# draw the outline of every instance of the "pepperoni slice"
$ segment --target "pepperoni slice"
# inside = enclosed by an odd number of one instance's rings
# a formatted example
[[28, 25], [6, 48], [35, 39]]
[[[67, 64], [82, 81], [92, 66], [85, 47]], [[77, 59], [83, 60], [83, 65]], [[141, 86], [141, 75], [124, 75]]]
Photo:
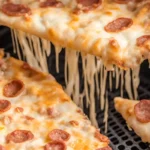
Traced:
[[60, 112], [55, 109], [52, 107], [51, 107], [47, 109], [47, 113], [50, 118], [56, 118], [60, 116]]
[[7, 135], [6, 139], [8, 142], [12, 141], [10, 142], [18, 143], [22, 143], [33, 139], [34, 137], [34, 135], [30, 132], [32, 131], [22, 130], [16, 130], [11, 133]]
[[147, 41], [150, 41], [150, 35], [145, 35], [143, 36], [142, 36], [138, 38], [137, 38], [136, 42], [137, 46], [141, 47], [144, 46]]
[[70, 134], [63, 130], [57, 129], [52, 130], [49, 134], [49, 138], [52, 140], [57, 141], [57, 140], [62, 141], [68, 141], [70, 137]]
[[112, 0], [115, 2], [121, 4], [126, 4], [132, 0]]
[[86, 12], [84, 13], [91, 11], [89, 10], [93, 10], [93, 9], [98, 7], [101, 6], [102, 2], [102, 0], [76, 0], [78, 4], [77, 7], [76, 9], [75, 7], [74, 13], [77, 14], [78, 14], [83, 11], [84, 12]]
[[52, 142], [51, 142], [46, 145], [45, 144], [44, 150], [66, 150], [66, 145], [62, 142], [58, 141], [54, 141]]
[[11, 107], [11, 103], [7, 100], [0, 100], [0, 113], [2, 113], [8, 111]]
[[29, 14], [30, 16], [31, 12], [30, 8], [24, 5], [20, 4], [6, 3], [8, 4], [5, 4], [3, 5], [1, 11], [2, 9], [3, 13], [7, 14], [9, 16], [22, 16], [28, 14]]
[[95, 149], [98, 150], [112, 150], [112, 147], [111, 149], [108, 145], [107, 147]]
[[83, 5], [81, 6], [88, 7], [95, 6], [95, 7], [101, 4], [102, 2], [102, 0], [77, 0], [77, 3]]
[[24, 89], [24, 83], [22, 81], [18, 80], [14, 80], [4, 86], [3, 91], [3, 95], [6, 97], [14, 97], [19, 95]]
[[104, 28], [106, 32], [119, 32], [124, 30], [130, 27], [133, 23], [132, 19], [128, 18], [119, 18], [107, 24]]
[[150, 122], [150, 100], [142, 100], [137, 104], [136, 104], [134, 108], [134, 112], [136, 116], [137, 120], [143, 123], [147, 123]]
[[97, 129], [95, 133], [95, 138], [96, 138], [101, 142], [105, 142], [109, 143], [110, 142], [108, 138], [108, 137], [105, 136], [101, 134], [100, 133]]
[[0, 146], [0, 150], [6, 150], [1, 144]]
[[40, 7], [58, 7], [56, 8], [63, 7], [64, 6], [62, 2], [55, 0], [46, 0], [45, 2], [41, 2], [40, 5]]

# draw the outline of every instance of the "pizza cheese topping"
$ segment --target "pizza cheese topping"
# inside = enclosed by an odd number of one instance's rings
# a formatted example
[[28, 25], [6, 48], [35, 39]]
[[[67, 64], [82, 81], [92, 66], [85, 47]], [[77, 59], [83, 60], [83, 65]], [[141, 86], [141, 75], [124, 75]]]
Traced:
[[44, 150], [66, 150], [66, 146], [63, 142], [59, 141], [54, 141], [49, 143], [45, 146]]
[[109, 23], [104, 27], [106, 32], [119, 32], [124, 30], [130, 27], [130, 25], [131, 27], [133, 23], [132, 19], [128, 18], [119, 18]]
[[145, 44], [149, 41], [150, 43], [150, 35], [146, 35], [139, 37], [137, 40], [137, 46], [141, 47], [145, 46]]
[[50, 107], [48, 108], [47, 109], [47, 113], [50, 118], [56, 118], [60, 116], [60, 112], [53, 108], [54, 107]]
[[119, 4], [126, 4], [131, 1], [129, 0], [115, 0], [113, 1]]
[[100, 5], [101, 7], [102, 1], [103, 0], [76, 0], [77, 2], [77, 7], [74, 11], [75, 14], [79, 14], [81, 12], [87, 12], [94, 9], [95, 8], [99, 7]]
[[78, 121], [72, 120], [68, 122], [73, 126], [78, 126], [79, 125]]
[[84, 7], [98, 7], [100, 4], [101, 6], [102, 0], [77, 0], [77, 3], [83, 6]]
[[24, 64], [20, 67], [24, 70], [25, 70], [25, 72], [26, 76], [31, 77], [35, 77], [38, 73], [38, 71], [30, 66], [28, 63], [22, 63]]
[[12, 121], [13, 120], [11, 116], [4, 116], [2, 120], [3, 124], [5, 125], [9, 125]]
[[11, 107], [11, 103], [7, 100], [0, 100], [0, 113], [2, 113], [8, 111]]
[[6, 150], [1, 144], [0, 146], [0, 150]]
[[16, 107], [15, 110], [15, 112], [20, 113], [24, 111], [25, 110], [21, 107]]
[[29, 64], [25, 62], [25, 64], [24, 62], [22, 66], [21, 67], [22, 69], [28, 71], [32, 74], [38, 73], [37, 72], [37, 70], [36, 70], [29, 65]]
[[28, 14], [29, 14], [30, 16], [31, 12], [30, 8], [25, 5], [20, 4], [6, 3], [8, 4], [4, 4], [2, 7], [2, 11], [9, 16], [22, 16]]
[[23, 93], [24, 87], [24, 83], [20, 80], [14, 80], [4, 86], [3, 91], [4, 96], [7, 97], [14, 97], [18, 96], [22, 91]]
[[49, 134], [49, 136], [50, 140], [57, 141], [68, 141], [70, 137], [70, 134], [63, 130], [57, 129], [52, 130]]
[[6, 139], [8, 142], [21, 143], [31, 140], [35, 137], [34, 136], [31, 131], [23, 130], [16, 130], [7, 135]]
[[137, 104], [136, 104], [134, 108], [134, 112], [136, 116], [137, 120], [143, 123], [145, 123], [150, 122], [150, 100], [142, 100]]
[[63, 7], [64, 6], [62, 2], [55, 0], [46, 0], [45, 2], [41, 2], [40, 5], [40, 7], [58, 7], [56, 8]]
[[[7, 66], [3, 60], [0, 60], [0, 70], [5, 71], [6, 70]], [[1, 53], [0, 55], [1, 57]], [[0, 52], [1, 52], [1, 51], [0, 50]]]
[[119, 4], [126, 4], [130, 2], [134, 3], [135, 6], [135, 3], [143, 2], [147, 0], [112, 0], [115, 2]]
[[23, 66], [22, 64], [21, 68], [24, 72], [25, 76], [36, 79], [38, 81], [45, 79], [54, 80], [55, 80], [52, 75], [45, 75], [41, 73], [39, 73], [39, 71], [35, 69], [27, 63], [23, 63]]
[[113, 150], [108, 146], [104, 148], [95, 149], [98, 150]]
[[27, 63], [25, 61], [21, 67], [23, 69], [32, 70], [32, 67]]

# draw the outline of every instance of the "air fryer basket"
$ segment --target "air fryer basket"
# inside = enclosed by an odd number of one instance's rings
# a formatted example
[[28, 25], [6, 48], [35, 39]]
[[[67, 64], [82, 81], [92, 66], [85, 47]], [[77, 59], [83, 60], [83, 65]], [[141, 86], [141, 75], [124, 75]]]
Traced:
[[[116, 112], [114, 108], [113, 98], [120, 95], [120, 91], [113, 88], [112, 92], [108, 92], [109, 102], [109, 110], [108, 127], [108, 131], [106, 135], [110, 138], [111, 142], [111, 147], [115, 150], [150, 150], [150, 148], [148, 144], [143, 143], [139, 137], [132, 131], [129, 131], [124, 120], [119, 113]], [[139, 99], [150, 99], [150, 69], [148, 69], [148, 64], [146, 60], [142, 65], [141, 67], [140, 76], [140, 85], [138, 89], [139, 97]], [[11, 55], [12, 56], [17, 58], [17, 55], [13, 53], [12, 43], [11, 38], [10, 30], [8, 28], [0, 26], [0, 48], [5, 48], [5, 51], [10, 53]], [[49, 64], [53, 64], [53, 66], [49, 65], [49, 69], [50, 73], [54, 75], [58, 82], [64, 86], [65, 86], [64, 79], [64, 71], [62, 66], [61, 65], [64, 64], [64, 51], [60, 53], [60, 72], [61, 73], [57, 74], [54, 66], [55, 66], [55, 54], [53, 51], [50, 57], [48, 58], [48, 62]], [[98, 106], [97, 109], [97, 119], [100, 127], [103, 134], [105, 126], [103, 122], [103, 112], [99, 110]], [[88, 108], [83, 111], [88, 115]], [[124, 92], [124, 97], [128, 97], [125, 91]], [[80, 87], [82, 88], [83, 87], [83, 83], [81, 83]]]

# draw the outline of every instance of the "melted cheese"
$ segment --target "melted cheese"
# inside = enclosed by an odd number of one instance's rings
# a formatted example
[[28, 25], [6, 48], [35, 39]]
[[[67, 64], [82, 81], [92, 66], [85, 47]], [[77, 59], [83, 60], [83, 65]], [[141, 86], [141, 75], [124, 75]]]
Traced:
[[[64, 72], [66, 87], [65, 91], [68, 95], [72, 97], [75, 103], [83, 109], [83, 102], [84, 96], [86, 99], [86, 107], [90, 109], [90, 118], [93, 124], [97, 126], [96, 116], [95, 112], [95, 93], [97, 94], [97, 98], [100, 102], [100, 109], [103, 110], [105, 109], [104, 119], [107, 127], [107, 108], [108, 110], [107, 103], [106, 87], [107, 77], [109, 80], [110, 91], [114, 83], [117, 90], [120, 86], [120, 92], [122, 96], [124, 91], [124, 86], [130, 98], [137, 97], [137, 89], [139, 82], [139, 67], [135, 70], [130, 70], [124, 71], [115, 66], [113, 71], [108, 74], [108, 70], [104, 66], [102, 61], [91, 55], [87, 55], [83, 53], [81, 53], [83, 77], [84, 79], [84, 86], [83, 91], [80, 91], [80, 83], [82, 79], [79, 78], [80, 74], [79, 73], [78, 62], [80, 53], [69, 49], [65, 49], [65, 59]], [[42, 39], [38, 39], [37, 37], [28, 35], [22, 32], [18, 31], [12, 31], [12, 33], [16, 33], [15, 35], [13, 34], [12, 38], [14, 42], [14, 50], [16, 47], [16, 45], [21, 45], [23, 51], [17, 48], [17, 52], [18, 56], [22, 51], [24, 56], [20, 59], [27, 58], [28, 63], [33, 66], [48, 73], [48, 68], [47, 66], [52, 64], [47, 64], [47, 56], [49, 56], [51, 51], [49, 42]], [[56, 71], [59, 72], [59, 54], [61, 50], [60, 46], [55, 45], [56, 63]], [[132, 91], [132, 86], [134, 91]], [[116, 82], [112, 81], [116, 80]], [[124, 76], [125, 73], [125, 78]]]
[[[51, 50], [50, 43], [47, 41], [43, 39], [40, 39], [37, 37], [26, 34], [23, 32], [15, 30], [13, 30], [11, 31], [12, 35], [14, 50], [17, 54], [20, 60], [21, 59], [26, 59], [28, 63], [29, 61], [30, 63], [30, 65], [35, 67], [36, 68], [45, 72], [48, 72], [47, 57], [48, 56], [50, 55]], [[21, 52], [20, 50], [20, 46], [22, 50]], [[22, 53], [23, 55], [20, 54]]]

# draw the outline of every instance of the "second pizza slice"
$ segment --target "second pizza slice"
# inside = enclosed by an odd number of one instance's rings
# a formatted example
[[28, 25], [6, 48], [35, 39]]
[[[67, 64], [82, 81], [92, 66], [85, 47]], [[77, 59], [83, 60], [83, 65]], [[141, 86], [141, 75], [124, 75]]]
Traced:
[[122, 115], [126, 122], [129, 127], [134, 130], [137, 135], [140, 136], [143, 142], [149, 142], [150, 144], [150, 100], [143, 100], [139, 101], [135, 100], [124, 99], [120, 97], [116, 97], [115, 100], [115, 107], [118, 112]]

